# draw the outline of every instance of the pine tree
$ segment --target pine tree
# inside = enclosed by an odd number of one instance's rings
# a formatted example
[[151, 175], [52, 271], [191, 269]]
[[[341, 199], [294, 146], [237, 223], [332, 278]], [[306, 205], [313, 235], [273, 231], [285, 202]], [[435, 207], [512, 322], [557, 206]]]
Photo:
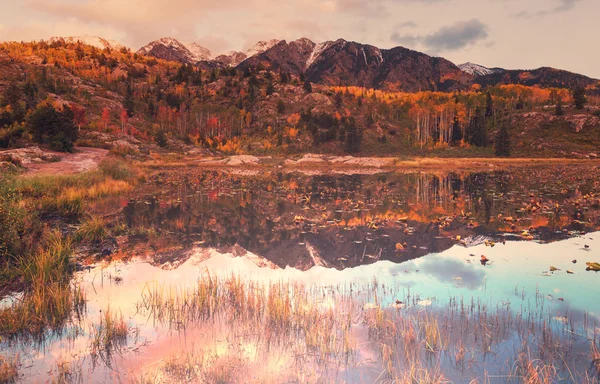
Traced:
[[351, 118], [344, 118], [342, 122], [344, 127], [343, 128], [345, 131], [343, 147], [344, 151], [348, 153], [355, 153], [360, 152], [360, 149], [362, 137], [358, 129], [354, 118], [350, 117]]
[[463, 136], [461, 128], [460, 123], [457, 116], [455, 116], [453, 124], [453, 128], [451, 141], [453, 144], [457, 144], [459, 142], [463, 139]]
[[41, 144], [46, 144], [53, 150], [68, 152], [72, 152], [76, 140], [78, 136], [78, 130], [74, 123], [74, 115], [72, 110], [66, 105], [62, 112], [58, 111], [50, 104], [46, 104], [38, 107], [28, 116], [28, 127], [32, 135], [34, 141]]
[[556, 104], [555, 115], [558, 116], [563, 116], [564, 114], [564, 113], [562, 105], [562, 99], [560, 98], [559, 97]]
[[275, 90], [274, 87], [273, 83], [270, 80], [266, 88], [266, 95], [269, 96], [273, 94]]
[[494, 145], [495, 152], [496, 156], [501, 157], [509, 157], [511, 151], [510, 146], [510, 135], [506, 123], [502, 123], [496, 134]]
[[487, 146], [488, 142], [487, 132], [487, 128], [485, 122], [485, 118], [480, 108], [476, 108], [475, 114], [468, 126], [467, 135], [467, 140], [470, 144], [475, 145], [481, 147]]
[[131, 87], [131, 82], [127, 82], [126, 94], [123, 102], [123, 106], [127, 113], [128, 117], [132, 117], [134, 114], [134, 108], [135, 104], [133, 94], [132, 85]]
[[493, 106], [493, 100], [490, 92], [488, 91], [486, 94], [486, 106], [485, 117], [488, 118], [493, 116], [494, 109]]
[[303, 88], [306, 93], [312, 93], [312, 85], [311, 83], [307, 78], [304, 82], [303, 87]]
[[280, 99], [277, 104], [277, 111], [279, 114], [283, 114], [285, 111], [286, 107], [284, 101]]
[[572, 92], [574, 104], [575, 108], [580, 110], [584, 108], [586, 103], [587, 103], [587, 99], [585, 93], [585, 88], [579, 86], [575, 88]]

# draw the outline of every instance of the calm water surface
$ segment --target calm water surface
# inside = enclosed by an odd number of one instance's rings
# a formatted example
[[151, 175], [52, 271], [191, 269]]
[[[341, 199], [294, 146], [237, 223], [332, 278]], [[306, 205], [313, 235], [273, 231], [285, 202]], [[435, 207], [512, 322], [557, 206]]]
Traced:
[[[233, 275], [264, 284], [286, 281], [309, 286], [319, 309], [347, 310], [341, 299], [351, 293], [357, 311], [363, 317], [377, 307], [408, 317], [431, 313], [445, 320], [445, 330], [463, 328], [465, 319], [490, 315], [490, 322], [530, 323], [545, 327], [571, 347], [568, 365], [574, 372], [559, 368], [559, 377], [565, 382], [580, 382], [591, 365], [590, 350], [597, 340], [600, 317], [600, 274], [586, 270], [586, 262], [600, 262], [600, 176], [597, 169], [571, 167], [470, 173], [313, 174], [269, 172], [257, 174], [197, 170], [157, 173], [134, 197], [111, 202], [122, 207], [120, 215], [126, 231], [107, 246], [112, 252], [118, 243], [121, 259], [99, 261], [76, 274], [75, 280], [87, 292], [87, 315], [81, 320], [74, 319], [61, 335], [49, 335], [43, 342], [3, 341], [0, 346], [4, 353], [19, 353], [26, 382], [48, 382], [48, 375], [58, 375], [57, 362], [66, 362], [73, 367], [73, 380], [84, 382], [134, 382], [147, 372], [159, 367], [166, 357], [206, 345], [217, 355], [235, 354], [257, 364], [254, 380], [288, 371], [297, 359], [289, 350], [264, 350], [251, 343], [232, 343], [233, 332], [226, 322], [188, 324], [183, 331], [157, 321], [141, 304], [153, 289], [181, 292], [197, 285], [198, 279], [207, 274], [225, 279]], [[429, 356], [431, 366], [442, 370], [447, 378], [458, 383], [486, 377], [491, 382], [507, 382], [512, 362], [528, 339], [511, 327], [498, 332], [492, 347], [468, 358], [468, 366], [457, 367], [454, 349]], [[338, 382], [381, 382], [381, 356], [363, 321], [356, 317], [351, 333], [358, 340], [350, 364], [320, 374]], [[90, 357], [90, 333], [106, 309], [123, 314], [131, 331], [127, 343], [111, 356]]]

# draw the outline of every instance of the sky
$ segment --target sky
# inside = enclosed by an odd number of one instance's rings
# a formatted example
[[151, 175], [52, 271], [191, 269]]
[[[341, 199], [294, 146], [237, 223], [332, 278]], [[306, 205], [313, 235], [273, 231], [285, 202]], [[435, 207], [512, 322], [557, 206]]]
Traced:
[[247, 49], [260, 40], [283, 39], [290, 41], [304, 36], [318, 42], [341, 38], [388, 49], [398, 45], [446, 58], [457, 64], [469, 61], [490, 67], [501, 67], [509, 69], [530, 69], [549, 66], [600, 78], [600, 52], [598, 48], [600, 0], [250, 0], [0, 0], [0, 41], [10, 40], [23, 41], [46, 39], [55, 36], [71, 36], [92, 35], [116, 40], [136, 50], [151, 41], [163, 37], [171, 37], [187, 42], [195, 41], [217, 53]]

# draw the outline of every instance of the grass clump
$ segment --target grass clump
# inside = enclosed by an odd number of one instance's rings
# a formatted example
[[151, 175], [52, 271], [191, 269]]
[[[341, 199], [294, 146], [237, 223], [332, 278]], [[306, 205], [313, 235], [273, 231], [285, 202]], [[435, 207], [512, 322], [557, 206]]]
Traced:
[[11, 358], [8, 358], [0, 354], [0, 383], [5, 384], [9, 384], [16, 383], [19, 377], [18, 366], [19, 368], [19, 356], [17, 355]]
[[70, 278], [72, 270], [70, 261], [72, 246], [70, 239], [64, 239], [60, 233], [53, 232], [47, 235], [43, 246], [31, 257], [21, 259], [18, 266], [19, 273], [25, 286], [22, 296], [11, 306], [0, 310], [0, 335], [8, 337], [25, 336], [39, 336], [48, 329], [58, 331], [73, 312], [80, 314], [85, 306], [85, 296], [81, 289], [71, 285]]
[[97, 243], [101, 242], [105, 239], [110, 236], [110, 232], [104, 219], [100, 217], [95, 216], [91, 216], [85, 221], [83, 223], [77, 231], [76, 230], [75, 237], [76, 241], [85, 241], [93, 243]]
[[136, 174], [133, 170], [130, 165], [123, 161], [115, 158], [105, 158], [99, 165], [99, 169], [103, 174], [112, 178], [115, 180], [127, 180], [132, 178]]
[[91, 356], [95, 364], [98, 358], [105, 362], [110, 368], [111, 355], [127, 343], [128, 335], [128, 327], [121, 313], [113, 313], [109, 307], [107, 310], [103, 311], [99, 323], [92, 328]]

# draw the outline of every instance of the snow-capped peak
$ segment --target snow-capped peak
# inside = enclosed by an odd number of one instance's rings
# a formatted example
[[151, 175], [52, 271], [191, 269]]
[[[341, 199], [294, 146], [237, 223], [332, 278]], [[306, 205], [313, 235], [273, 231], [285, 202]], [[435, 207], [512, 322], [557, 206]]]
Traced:
[[195, 42], [187, 43], [189, 42], [182, 42], [176, 39], [168, 37], [165, 37], [154, 41], [141, 48], [137, 53], [143, 54], [147, 54], [154, 50], [156, 47], [161, 46], [175, 50], [180, 51], [180, 56], [186, 61], [193, 63], [203, 60], [209, 60], [213, 57], [211, 51]]
[[52, 42], [63, 41], [66, 43], [75, 43], [80, 42], [80, 43], [96, 47], [96, 48], [103, 49], [107, 48], [119, 50], [126, 47], [124, 45], [114, 40], [105, 39], [97, 36], [92, 36], [85, 35], [81, 36], [54, 37], [49, 40], [52, 44]]
[[277, 39], [273, 39], [269, 41], [260, 41], [253, 46], [253, 47], [248, 50], [244, 52], [248, 58], [264, 52], [270, 49], [282, 41]]
[[335, 42], [328, 41], [327, 42], [323, 42], [317, 43], [314, 47], [314, 48], [305, 65], [305, 70], [308, 69], [321, 54], [324, 51], [331, 46]]
[[238, 65], [243, 61], [251, 57], [255, 56], [264, 52], [270, 49], [281, 42], [282, 40], [277, 39], [273, 39], [269, 41], [260, 41], [248, 50], [242, 52], [234, 51], [230, 51], [219, 56], [218, 55], [216, 59], [222, 63], [229, 66], [234, 67]]
[[479, 76], [483, 76], [499, 72], [502, 70], [498, 69], [492, 69], [476, 64], [468, 62], [463, 64], [458, 65], [458, 67], [463, 71], [472, 75]]

